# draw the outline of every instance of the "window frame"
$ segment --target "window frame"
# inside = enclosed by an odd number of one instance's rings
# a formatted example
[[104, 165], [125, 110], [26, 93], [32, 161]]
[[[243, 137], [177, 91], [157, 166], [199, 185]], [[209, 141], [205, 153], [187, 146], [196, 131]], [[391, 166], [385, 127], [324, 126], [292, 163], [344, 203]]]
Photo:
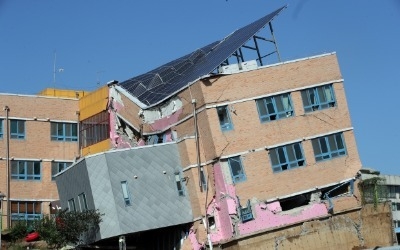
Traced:
[[43, 216], [43, 203], [39, 201], [11, 201], [11, 218], [12, 224], [16, 221], [25, 221], [28, 223], [26, 224], [31, 224], [34, 220], [41, 219]]
[[[76, 205], [75, 200], [76, 199], [72, 198], [68, 200], [68, 208], [70, 212], [75, 212], [77, 211], [76, 209]], [[73, 207], [73, 210], [70, 208]]]
[[79, 133], [80, 147], [85, 148], [105, 140], [109, 140], [110, 123], [110, 119], [108, 111], [103, 111], [81, 121], [79, 127]]
[[[341, 133], [337, 133], [326, 135], [321, 137], [315, 138], [311, 140], [312, 145], [316, 162], [318, 162], [326, 160], [331, 160], [331, 159], [347, 155], [347, 151], [345, 141], [343, 136], [343, 132], [339, 132]], [[333, 146], [337, 148], [333, 150], [331, 150], [331, 149]], [[340, 139], [340, 141], [337, 140]]]
[[[17, 160], [12, 160], [11, 163], [11, 179], [14, 180], [18, 180], [37, 181], [41, 181], [42, 177], [42, 165], [41, 161], [37, 161]], [[37, 173], [37, 165], [34, 164], [39, 164], [39, 173]], [[29, 165], [32, 164], [31, 166]]]
[[78, 200], [81, 213], [82, 212], [87, 211], [88, 209], [87, 201], [86, 196], [86, 195], [84, 192], [78, 195]]
[[272, 169], [274, 173], [277, 173], [297, 168], [306, 166], [306, 162], [303, 148], [301, 142], [296, 142], [281, 146], [268, 149], [268, 152]]
[[253, 211], [252, 210], [250, 200], [248, 200], [247, 203], [246, 207], [239, 206], [240, 216], [241, 222], [244, 223], [246, 222], [254, 219]]
[[[303, 103], [303, 105], [305, 113], [313, 112], [313, 111], [326, 109], [337, 106], [336, 105], [336, 99], [334, 91], [332, 84], [327, 84], [329, 85], [325, 85], [306, 89], [301, 91], [301, 95]], [[329, 95], [328, 97], [328, 93], [329, 91]]]
[[[13, 139], [17, 139], [21, 140], [25, 139], [26, 131], [26, 125], [25, 127], [26, 121], [24, 120], [14, 119], [10, 119], [10, 138]], [[16, 129], [17, 131], [14, 130]], [[21, 131], [22, 130], [24, 131]]]
[[232, 120], [230, 115], [230, 111], [228, 105], [223, 105], [225, 106], [220, 106], [216, 108], [221, 131], [224, 132], [233, 130], [234, 127], [233, 126]]
[[3, 128], [4, 126], [3, 125], [4, 121], [3, 123], [4, 119], [0, 119], [0, 138], [1, 140], [4, 136]]
[[126, 181], [121, 181], [121, 185], [122, 195], [124, 202], [125, 206], [130, 206], [132, 205], [130, 191], [129, 193], [128, 182]]
[[185, 192], [184, 187], [182, 181], [181, 173], [179, 172], [178, 172], [174, 173], [174, 175], [175, 185], [179, 196], [185, 196]]
[[[247, 179], [244, 169], [244, 166], [241, 159], [241, 156], [234, 156], [236, 157], [231, 157], [227, 160], [231, 175], [232, 181], [234, 183], [238, 183], [246, 181]], [[237, 166], [240, 168], [239, 171], [233, 171], [232, 167], [234, 162], [235, 163], [239, 164]], [[234, 175], [234, 172], [238, 172], [236, 173]]]
[[204, 168], [202, 168], [200, 172], [200, 178], [201, 186], [203, 191], [206, 190], [207, 190], [207, 181], [206, 176], [204, 170]]
[[[277, 94], [279, 95], [270, 96], [258, 99], [255, 100], [260, 121], [262, 123], [283, 119], [294, 116], [294, 110], [293, 103], [291, 97], [291, 93]], [[286, 102], [284, 98], [286, 98]]]
[[[52, 161], [51, 166], [51, 180], [54, 181], [55, 179], [55, 175], [56, 175], [61, 172], [67, 168], [72, 165], [72, 162], [68, 162]], [[56, 170], [58, 171], [55, 171]]]
[[[78, 140], [78, 125], [77, 123], [57, 122], [51, 122], [50, 134], [52, 142], [53, 141], [62, 141], [77, 142]], [[71, 135], [66, 135], [69, 134]]]

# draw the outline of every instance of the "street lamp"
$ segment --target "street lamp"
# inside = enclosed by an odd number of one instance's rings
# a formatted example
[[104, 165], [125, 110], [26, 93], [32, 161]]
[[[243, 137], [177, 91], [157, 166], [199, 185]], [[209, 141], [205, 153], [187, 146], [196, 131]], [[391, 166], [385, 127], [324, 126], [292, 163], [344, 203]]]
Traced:
[[3, 207], [2, 203], [3, 204], [2, 202], [5, 197], [6, 197], [0, 190], [0, 250], [2, 249], [2, 220], [3, 215], [2, 213]]

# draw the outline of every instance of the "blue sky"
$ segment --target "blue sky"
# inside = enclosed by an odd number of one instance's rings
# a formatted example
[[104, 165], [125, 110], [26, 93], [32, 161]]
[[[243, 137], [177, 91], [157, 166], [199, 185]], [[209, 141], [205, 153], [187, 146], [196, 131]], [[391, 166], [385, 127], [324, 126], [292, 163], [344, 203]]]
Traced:
[[[47, 87], [93, 90], [113, 79], [122, 81], [145, 72], [212, 42], [221, 39], [235, 30], [287, 4], [288, 8], [273, 20], [273, 25], [282, 60], [291, 60], [331, 52], [337, 53], [345, 85], [345, 89], [360, 156], [364, 167], [369, 167], [379, 170], [384, 174], [400, 174], [400, 165], [394, 156], [400, 154], [400, 132], [397, 97], [400, 90], [400, 0], [355, 0], [351, 1], [291, 0], [286, 1], [270, 0], [240, 0], [160, 1], [50, 0], [0, 0], [0, 93], [35, 94]], [[58, 70], [54, 81], [53, 67], [55, 63]]]

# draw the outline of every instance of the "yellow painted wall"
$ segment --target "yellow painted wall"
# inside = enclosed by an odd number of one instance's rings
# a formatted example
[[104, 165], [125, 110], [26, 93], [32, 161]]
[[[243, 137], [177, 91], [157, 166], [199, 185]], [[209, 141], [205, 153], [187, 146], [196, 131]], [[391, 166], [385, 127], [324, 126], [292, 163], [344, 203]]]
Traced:
[[82, 155], [83, 157], [88, 155], [97, 153], [107, 151], [111, 148], [111, 144], [110, 139], [106, 139], [108, 140], [105, 140], [87, 147], [83, 148], [82, 151]]
[[47, 88], [38, 93], [39, 96], [48, 96], [59, 97], [72, 98], [76, 98], [78, 99], [83, 97], [89, 94], [91, 92], [79, 90], [68, 90], [51, 88]]
[[109, 92], [108, 94], [109, 89], [107, 85], [105, 86], [100, 88], [95, 91], [90, 93], [91, 94], [86, 95], [79, 100], [80, 120], [81, 121], [86, 119], [105, 110], [107, 105]]

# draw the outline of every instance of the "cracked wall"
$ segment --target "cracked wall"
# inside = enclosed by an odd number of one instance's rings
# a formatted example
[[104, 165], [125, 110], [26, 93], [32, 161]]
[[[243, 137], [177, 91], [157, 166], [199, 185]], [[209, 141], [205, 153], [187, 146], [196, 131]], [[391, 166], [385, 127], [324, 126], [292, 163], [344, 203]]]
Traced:
[[239, 207], [239, 203], [234, 184], [229, 184], [225, 179], [223, 168], [222, 164], [216, 163], [214, 167], [215, 194], [214, 198], [210, 203], [207, 210], [207, 217], [212, 218], [212, 222], [209, 226], [209, 233], [214, 244], [220, 242], [225, 242], [235, 237], [240, 237], [253, 234], [262, 231], [291, 225], [305, 221], [315, 219], [329, 215], [326, 203], [314, 197], [307, 205], [297, 207], [283, 212], [279, 201], [267, 203], [257, 200], [257, 198], [253, 198], [250, 203], [254, 219], [243, 223], [238, 212]]
[[270, 231], [265, 231], [251, 237], [243, 237], [229, 243], [223, 244], [213, 249], [227, 249], [231, 250], [248, 249], [272, 249], [277, 250], [296, 249], [372, 249], [378, 246], [391, 246], [397, 243], [392, 234], [393, 230], [391, 223], [391, 210], [388, 203], [380, 203], [376, 210], [372, 205], [365, 205], [363, 208], [348, 210], [342, 213], [316, 220], [301, 223]]

